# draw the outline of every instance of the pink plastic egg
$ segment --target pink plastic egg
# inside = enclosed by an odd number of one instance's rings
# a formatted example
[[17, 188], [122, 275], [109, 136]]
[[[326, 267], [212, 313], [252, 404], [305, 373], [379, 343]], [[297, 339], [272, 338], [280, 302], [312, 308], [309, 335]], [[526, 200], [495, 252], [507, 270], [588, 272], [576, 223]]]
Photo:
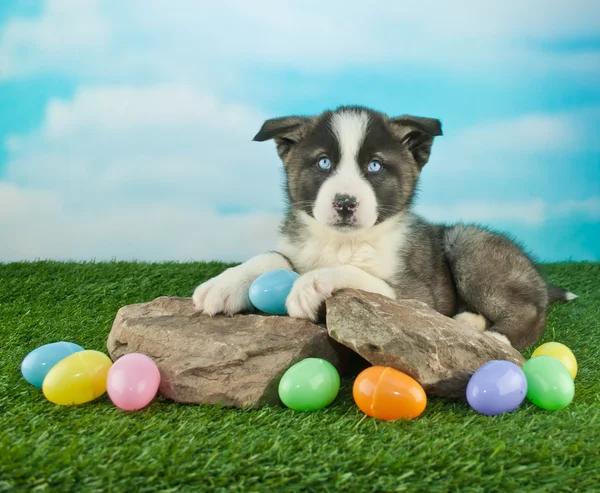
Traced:
[[129, 411], [142, 409], [150, 403], [157, 393], [160, 382], [160, 374], [158, 368], [152, 359], [144, 354], [136, 353], [130, 353], [119, 358], [111, 367], [107, 376], [107, 392], [112, 402], [122, 410]]

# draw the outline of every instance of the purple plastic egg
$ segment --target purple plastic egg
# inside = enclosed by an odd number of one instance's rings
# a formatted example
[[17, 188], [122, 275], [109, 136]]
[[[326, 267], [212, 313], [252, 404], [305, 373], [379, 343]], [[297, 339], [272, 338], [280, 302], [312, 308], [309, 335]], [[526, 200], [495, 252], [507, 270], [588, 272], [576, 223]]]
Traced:
[[466, 395], [469, 405], [476, 411], [485, 415], [495, 415], [516, 410], [525, 398], [527, 393], [527, 381], [525, 375], [519, 366], [512, 362], [503, 360], [494, 360], [484, 363], [471, 377], [466, 388]]

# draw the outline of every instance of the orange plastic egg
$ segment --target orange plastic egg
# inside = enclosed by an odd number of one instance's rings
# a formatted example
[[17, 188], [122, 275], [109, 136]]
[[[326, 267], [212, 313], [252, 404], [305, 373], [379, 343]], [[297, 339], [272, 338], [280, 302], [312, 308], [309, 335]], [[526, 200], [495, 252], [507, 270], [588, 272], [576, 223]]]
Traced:
[[417, 417], [425, 410], [427, 399], [425, 391], [417, 381], [408, 375], [390, 367], [378, 366], [372, 366], [362, 371], [357, 377], [353, 385], [353, 395], [355, 402], [361, 411], [369, 416], [382, 420], [412, 419]]

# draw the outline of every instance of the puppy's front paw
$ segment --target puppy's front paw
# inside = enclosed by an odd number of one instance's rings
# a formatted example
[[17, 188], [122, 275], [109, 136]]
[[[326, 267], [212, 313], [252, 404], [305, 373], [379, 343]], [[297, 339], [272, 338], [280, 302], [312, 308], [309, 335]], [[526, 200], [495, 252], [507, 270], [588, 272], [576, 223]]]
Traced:
[[192, 297], [196, 309], [212, 317], [220, 312], [230, 316], [235, 314], [252, 310], [253, 306], [250, 301], [248, 292], [250, 287], [256, 276], [246, 267], [242, 264], [228, 269], [217, 276], [199, 285], [195, 290]]
[[287, 312], [290, 317], [295, 318], [309, 319], [315, 323], [318, 319], [319, 309], [328, 297], [332, 296], [334, 288], [333, 277], [329, 269], [319, 269], [300, 276], [294, 284], [290, 293], [287, 298], [286, 303]]

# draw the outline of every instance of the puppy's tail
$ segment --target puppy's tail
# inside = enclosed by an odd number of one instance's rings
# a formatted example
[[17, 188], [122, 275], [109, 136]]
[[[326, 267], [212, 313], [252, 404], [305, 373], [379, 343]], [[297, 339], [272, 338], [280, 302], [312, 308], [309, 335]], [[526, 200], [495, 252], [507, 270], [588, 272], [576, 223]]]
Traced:
[[548, 284], [548, 289], [549, 301], [550, 303], [563, 302], [567, 302], [578, 298], [578, 296], [574, 294], [563, 288], [550, 284]]

